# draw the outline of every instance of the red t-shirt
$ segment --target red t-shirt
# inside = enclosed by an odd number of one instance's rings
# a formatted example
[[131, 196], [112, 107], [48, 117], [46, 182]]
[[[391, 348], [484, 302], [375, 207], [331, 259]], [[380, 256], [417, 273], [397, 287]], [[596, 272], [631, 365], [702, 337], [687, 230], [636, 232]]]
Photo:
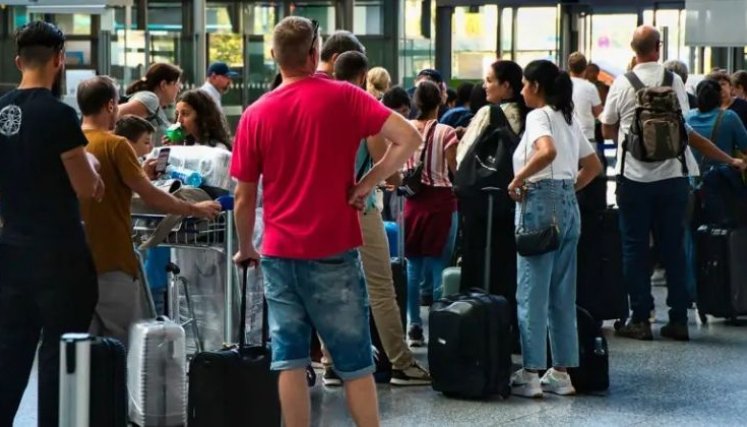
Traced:
[[315, 77], [311, 77], [269, 92], [245, 110], [238, 126], [232, 158], [231, 175], [242, 182], [257, 182], [262, 174], [264, 219], [265, 232], [261, 250], [262, 255], [298, 259], [318, 259], [346, 251], [362, 245], [362, 238], [356, 209], [348, 204], [348, 192], [354, 184], [354, 168], [355, 156], [362, 139], [379, 133], [391, 112], [367, 93], [353, 85]]

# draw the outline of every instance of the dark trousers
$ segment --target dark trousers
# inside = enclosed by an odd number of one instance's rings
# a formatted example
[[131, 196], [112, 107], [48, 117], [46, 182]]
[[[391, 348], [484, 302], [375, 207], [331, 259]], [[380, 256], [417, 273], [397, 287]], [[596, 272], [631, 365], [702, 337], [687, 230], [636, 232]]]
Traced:
[[620, 227], [623, 244], [623, 273], [630, 300], [633, 322], [639, 322], [648, 319], [651, 306], [650, 253], [650, 237], [653, 232], [657, 253], [666, 272], [668, 291], [667, 304], [670, 308], [669, 317], [671, 322], [686, 323], [689, 301], [686, 285], [686, 266], [684, 244], [684, 226], [689, 190], [687, 178], [676, 178], [648, 183], [637, 182], [618, 176], [617, 199], [620, 212]]
[[96, 272], [88, 249], [83, 244], [78, 248], [53, 249], [41, 247], [31, 248], [0, 245], [0, 372], [3, 376], [0, 386], [0, 427], [11, 427], [27, 384], [37, 348], [41, 339], [39, 351], [38, 402], [38, 425], [42, 427], [58, 427], [59, 364], [59, 344], [61, 335], [69, 332], [87, 332], [97, 300], [97, 283]]

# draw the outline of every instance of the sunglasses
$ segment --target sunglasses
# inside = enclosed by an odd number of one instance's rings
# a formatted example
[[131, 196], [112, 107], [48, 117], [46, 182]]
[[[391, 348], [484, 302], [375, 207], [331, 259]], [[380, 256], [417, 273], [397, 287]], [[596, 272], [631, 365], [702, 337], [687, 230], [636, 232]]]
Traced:
[[316, 46], [318, 38], [319, 30], [319, 23], [317, 20], [313, 19], [312, 18], [313, 34], [312, 40], [309, 52], [311, 54]]

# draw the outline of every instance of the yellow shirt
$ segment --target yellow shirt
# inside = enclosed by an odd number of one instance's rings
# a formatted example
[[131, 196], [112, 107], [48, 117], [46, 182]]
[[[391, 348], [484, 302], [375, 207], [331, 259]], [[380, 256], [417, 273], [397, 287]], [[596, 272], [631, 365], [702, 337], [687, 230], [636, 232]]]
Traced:
[[88, 241], [98, 274], [116, 271], [121, 271], [137, 277], [139, 268], [133, 245], [130, 206], [133, 191], [126, 185], [126, 180], [146, 176], [130, 143], [124, 138], [99, 130], [88, 130], [83, 132], [90, 143], [85, 147], [101, 164], [100, 174], [105, 186], [105, 196], [101, 202], [89, 199], [81, 202], [81, 212], [85, 227]]

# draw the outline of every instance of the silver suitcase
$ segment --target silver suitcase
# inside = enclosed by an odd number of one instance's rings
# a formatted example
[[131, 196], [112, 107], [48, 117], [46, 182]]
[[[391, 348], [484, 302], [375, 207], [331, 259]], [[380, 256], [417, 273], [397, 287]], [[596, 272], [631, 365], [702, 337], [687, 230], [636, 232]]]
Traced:
[[131, 422], [141, 427], [177, 427], [186, 425], [186, 362], [185, 333], [183, 328], [165, 317], [159, 317], [158, 319], [136, 323], [130, 330], [130, 347], [128, 355], [128, 376], [129, 414]]

